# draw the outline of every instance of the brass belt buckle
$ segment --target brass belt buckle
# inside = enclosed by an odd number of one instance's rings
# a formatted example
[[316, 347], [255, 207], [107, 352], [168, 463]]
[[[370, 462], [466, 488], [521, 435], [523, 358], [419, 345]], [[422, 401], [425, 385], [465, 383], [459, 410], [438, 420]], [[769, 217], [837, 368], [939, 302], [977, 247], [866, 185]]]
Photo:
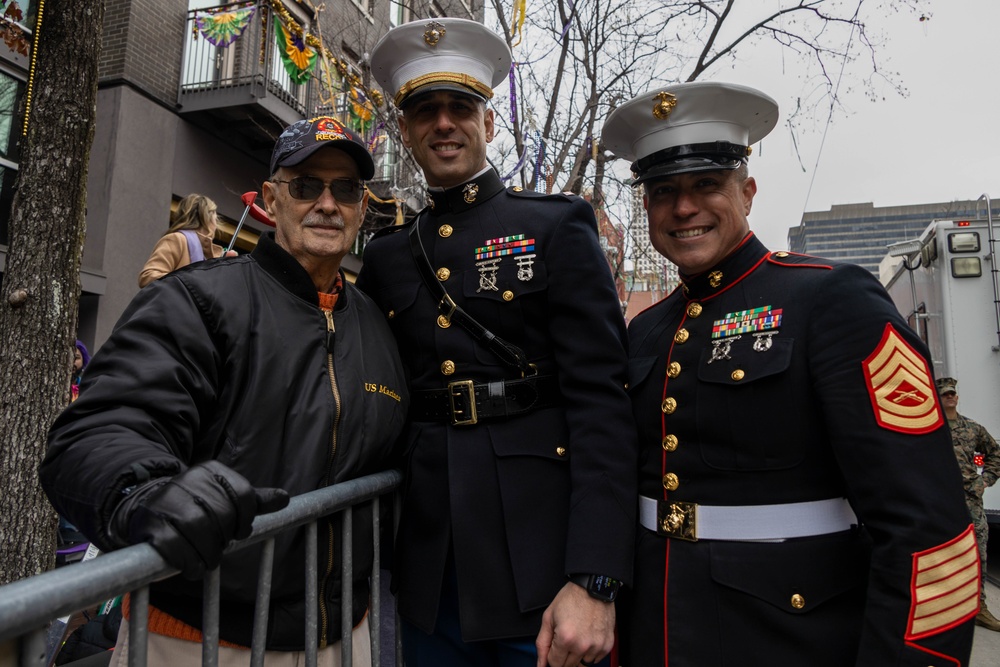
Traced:
[[[462, 380], [448, 383], [448, 388], [451, 413], [451, 425], [460, 426], [477, 424], [478, 420], [475, 401], [474, 384], [472, 380]], [[467, 411], [456, 407], [456, 399], [462, 399], [463, 397], [467, 402]], [[466, 415], [462, 419], [458, 415]]]
[[687, 541], [697, 541], [696, 524], [696, 511], [697, 505], [693, 503], [680, 501], [676, 502], [664, 501], [657, 502], [657, 534]]

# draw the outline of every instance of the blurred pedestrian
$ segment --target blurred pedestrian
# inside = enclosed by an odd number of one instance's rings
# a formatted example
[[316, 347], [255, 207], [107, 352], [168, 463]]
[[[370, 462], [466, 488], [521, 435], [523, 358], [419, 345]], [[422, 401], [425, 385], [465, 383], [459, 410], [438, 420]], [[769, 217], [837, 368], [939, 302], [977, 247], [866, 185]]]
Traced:
[[[1000, 477], [1000, 446], [982, 425], [958, 413], [957, 408], [959, 397], [957, 390], [958, 381], [950, 376], [937, 379], [937, 385], [945, 415], [950, 428], [954, 450], [963, 478], [966, 502], [974, 524], [980, 557], [981, 567], [979, 612], [976, 617], [976, 624], [994, 631], [1000, 631], [1000, 621], [988, 610], [985, 589], [985, 580], [987, 572], [987, 549], [989, 534], [989, 527], [983, 504], [983, 495], [985, 488], [993, 486]], [[982, 464], [977, 464], [976, 455], [982, 456]]]
[[[213, 242], [217, 229], [218, 218], [216, 203], [211, 199], [201, 194], [189, 194], [179, 201], [174, 221], [157, 243], [139, 275], [139, 286], [143, 287], [177, 269], [208, 258], [216, 258], [223, 255], [224, 249]], [[230, 255], [237, 254], [231, 251]]]
[[72, 352], [73, 354], [73, 365], [71, 377], [71, 402], [75, 401], [79, 395], [79, 389], [83, 373], [90, 361], [90, 355], [84, 343], [77, 338]]

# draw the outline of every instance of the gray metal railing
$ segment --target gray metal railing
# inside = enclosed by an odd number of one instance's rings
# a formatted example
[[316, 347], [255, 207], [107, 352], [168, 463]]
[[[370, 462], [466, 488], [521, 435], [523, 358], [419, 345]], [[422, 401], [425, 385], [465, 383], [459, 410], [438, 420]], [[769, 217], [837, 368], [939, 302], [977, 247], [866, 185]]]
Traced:
[[[342, 665], [352, 666], [352, 604], [353, 590], [352, 525], [353, 507], [370, 502], [373, 506], [372, 517], [374, 557], [369, 615], [373, 666], [381, 666], [380, 633], [382, 611], [380, 601], [380, 498], [393, 493], [402, 478], [398, 471], [390, 470], [327, 487], [292, 498], [287, 509], [256, 517], [250, 538], [230, 544], [226, 554], [263, 542], [251, 651], [251, 666], [263, 666], [275, 535], [306, 525], [305, 654], [307, 667], [316, 666], [318, 637], [317, 519], [339, 512], [341, 516], [341, 539], [342, 606], [341, 645]], [[17, 655], [19, 666], [45, 666], [47, 628], [54, 619], [90, 607], [126, 592], [131, 593], [129, 627], [129, 666], [145, 666], [149, 593], [148, 584], [177, 574], [149, 544], [140, 544], [0, 587], [0, 664], [4, 664], [4, 656]], [[206, 573], [203, 591], [203, 665], [217, 666], [219, 635], [219, 569]]]

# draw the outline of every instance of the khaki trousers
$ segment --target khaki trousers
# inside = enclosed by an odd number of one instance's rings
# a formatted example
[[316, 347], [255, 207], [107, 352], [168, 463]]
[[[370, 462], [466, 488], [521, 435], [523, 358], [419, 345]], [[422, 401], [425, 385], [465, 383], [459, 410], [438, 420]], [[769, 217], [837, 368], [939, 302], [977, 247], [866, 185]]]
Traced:
[[[202, 644], [156, 634], [148, 633], [147, 666], [152, 667], [183, 667], [200, 665], [202, 658]], [[368, 615], [352, 632], [352, 658], [354, 667], [371, 667], [371, 654]], [[266, 651], [264, 661], [268, 667], [300, 667], [305, 665], [305, 652]], [[250, 662], [250, 650], [219, 646], [218, 652], [218, 667], [247, 667]], [[129, 642], [128, 621], [123, 620], [109, 667], [127, 667]], [[342, 667], [341, 642], [337, 642], [317, 652], [317, 667]]]

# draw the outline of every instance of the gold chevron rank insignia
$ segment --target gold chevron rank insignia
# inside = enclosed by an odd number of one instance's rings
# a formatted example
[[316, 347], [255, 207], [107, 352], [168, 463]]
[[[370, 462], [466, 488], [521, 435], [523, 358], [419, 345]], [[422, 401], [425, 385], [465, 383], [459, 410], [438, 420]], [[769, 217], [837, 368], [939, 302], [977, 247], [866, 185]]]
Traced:
[[876, 420], [883, 428], [907, 434], [924, 434], [932, 431], [943, 425], [943, 417], [937, 399], [937, 393], [926, 360], [903, 339], [891, 324], [887, 324], [880, 343], [863, 364], [868, 389]]
[[937, 634], [967, 621], [978, 613], [979, 603], [980, 561], [973, 528], [971, 524], [964, 532], [949, 542], [913, 555], [913, 564], [911, 582], [911, 604], [907, 626], [906, 640], [915, 640]]

